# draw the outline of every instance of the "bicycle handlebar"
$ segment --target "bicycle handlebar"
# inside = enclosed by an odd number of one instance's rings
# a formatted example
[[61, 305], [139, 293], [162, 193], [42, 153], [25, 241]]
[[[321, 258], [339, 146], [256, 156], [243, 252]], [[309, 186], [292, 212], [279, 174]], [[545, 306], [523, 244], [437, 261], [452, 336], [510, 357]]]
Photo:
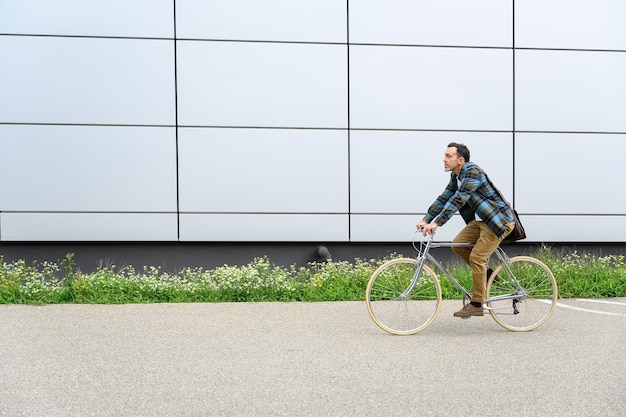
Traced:
[[431, 234], [423, 235], [423, 227], [418, 227], [415, 233], [412, 244], [415, 250], [421, 253], [422, 249], [417, 249], [418, 236], [423, 236], [426, 238], [420, 241], [420, 246], [426, 244], [430, 247], [435, 248], [440, 248], [445, 247], [449, 248], [456, 247], [470, 247], [474, 246], [474, 243], [468, 243], [437, 241], [436, 243], [434, 240], [435, 231]]
[[425, 235], [424, 236], [423, 231], [424, 227], [422, 226], [420, 227], [418, 227], [415, 233], [417, 234], [418, 233], [423, 235], [421, 236], [430, 237], [431, 240], [437, 230], [432, 230], [432, 233]]

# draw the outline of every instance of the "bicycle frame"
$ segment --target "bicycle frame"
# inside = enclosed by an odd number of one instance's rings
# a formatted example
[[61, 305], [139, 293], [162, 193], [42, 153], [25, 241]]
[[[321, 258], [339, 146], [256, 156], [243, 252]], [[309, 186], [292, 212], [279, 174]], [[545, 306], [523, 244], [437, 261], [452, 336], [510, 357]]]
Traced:
[[[445, 269], [445, 267], [430, 254], [430, 248], [474, 247], [474, 244], [470, 243], [438, 242], [433, 242], [433, 235], [429, 235], [424, 247], [424, 242], [420, 242], [420, 249], [417, 248], [414, 240], [413, 245], [418, 253], [416, 258], [419, 262], [418, 268], [412, 281], [409, 286], [401, 296], [408, 297], [408, 296], [416, 284], [422, 271], [424, 264], [428, 261], [431, 263], [448, 278], [457, 289], [463, 293], [466, 300], [471, 300], [471, 293], [454, 277]], [[509, 257], [499, 246], [494, 253], [508, 273], [507, 276], [514, 281], [516, 287], [521, 291], [521, 286], [517, 281], [509, 267]], [[483, 308], [488, 309], [494, 309], [485, 304], [492, 302], [506, 300], [519, 300], [524, 298], [527, 294], [512, 293], [489, 298], [483, 302]]]

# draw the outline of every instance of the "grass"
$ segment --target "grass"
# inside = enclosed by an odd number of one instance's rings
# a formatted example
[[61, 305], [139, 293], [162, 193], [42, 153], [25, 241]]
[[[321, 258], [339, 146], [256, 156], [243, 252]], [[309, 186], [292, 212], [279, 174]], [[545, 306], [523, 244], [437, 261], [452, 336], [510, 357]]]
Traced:
[[[367, 281], [376, 268], [386, 260], [356, 260], [352, 263], [344, 262], [313, 263], [303, 267], [274, 265], [267, 257], [254, 259], [250, 264], [239, 267], [226, 265], [212, 270], [197, 268], [186, 268], [174, 274], [166, 273], [155, 267], [144, 267], [140, 272], [131, 267], [100, 266], [95, 272], [86, 274], [75, 268], [72, 254], [68, 254], [66, 258], [56, 263], [26, 264], [23, 260], [7, 263], [0, 254], [0, 304], [52, 304], [73, 303], [96, 304], [214, 302], [307, 301], [350, 301], [363, 300]], [[586, 253], [558, 251], [542, 246], [531, 254], [548, 265], [556, 277], [561, 297], [605, 298], [610, 297], [626, 297], [626, 262], [623, 255], [598, 256]], [[471, 284], [471, 274], [468, 267], [459, 263], [451, 263], [446, 265], [459, 280], [469, 288]], [[462, 295], [445, 279], [441, 279], [444, 299], [457, 299]]]

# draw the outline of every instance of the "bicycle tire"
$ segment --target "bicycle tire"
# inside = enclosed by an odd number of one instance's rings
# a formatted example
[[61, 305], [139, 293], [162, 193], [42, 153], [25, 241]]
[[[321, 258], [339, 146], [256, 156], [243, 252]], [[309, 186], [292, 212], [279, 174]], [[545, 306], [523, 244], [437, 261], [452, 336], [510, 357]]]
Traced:
[[437, 315], [441, 306], [442, 295], [439, 281], [432, 269], [424, 265], [418, 281], [409, 294], [403, 295], [417, 271], [419, 263], [416, 259], [406, 258], [399, 258], [387, 262], [380, 266], [372, 275], [368, 282], [366, 292], [366, 302], [368, 313], [376, 325], [386, 332], [397, 335], [410, 335], [415, 334], [423, 330], [431, 324]]
[[558, 295], [557, 283], [550, 269], [542, 262], [535, 258], [528, 256], [518, 256], [510, 259], [507, 267], [503, 264], [499, 265], [490, 276], [487, 285], [487, 299], [512, 294], [518, 294], [517, 298], [486, 302], [486, 306], [494, 320], [503, 327], [511, 331], [521, 332], [534, 330], [544, 324], [552, 315], [556, 306]]

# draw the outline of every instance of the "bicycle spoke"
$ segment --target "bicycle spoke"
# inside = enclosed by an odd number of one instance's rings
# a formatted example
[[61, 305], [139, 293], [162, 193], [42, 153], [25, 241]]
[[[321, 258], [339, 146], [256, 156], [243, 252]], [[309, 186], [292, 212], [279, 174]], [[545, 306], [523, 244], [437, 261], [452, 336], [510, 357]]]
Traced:
[[441, 293], [439, 283], [430, 268], [424, 267], [414, 286], [411, 287], [416, 276], [418, 265], [417, 260], [404, 258], [390, 261], [382, 265], [373, 275], [368, 284], [366, 294], [366, 301], [369, 314], [377, 325], [384, 330], [393, 334], [414, 334], [426, 328], [434, 319], [440, 307]]
[[532, 330], [542, 325], [552, 314], [556, 305], [557, 293], [557, 286], [551, 271], [541, 262], [533, 258], [525, 256], [511, 258], [508, 266], [501, 266], [494, 272], [500, 279], [496, 281], [491, 279], [488, 285], [488, 296], [491, 300], [496, 297], [505, 298], [494, 301], [488, 301], [486, 305], [492, 316], [501, 326], [514, 331], [525, 331]]

